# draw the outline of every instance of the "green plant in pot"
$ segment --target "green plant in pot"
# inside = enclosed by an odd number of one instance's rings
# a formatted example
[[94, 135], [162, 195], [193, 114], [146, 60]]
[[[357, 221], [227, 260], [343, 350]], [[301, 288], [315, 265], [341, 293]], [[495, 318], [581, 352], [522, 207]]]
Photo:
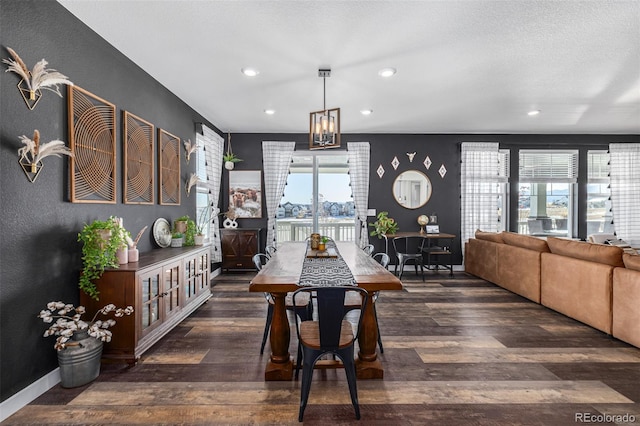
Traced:
[[188, 215], [185, 215], [175, 219], [174, 224], [174, 232], [185, 233], [187, 229], [188, 222], [190, 219]]
[[184, 234], [179, 232], [175, 232], [172, 234], [171, 247], [181, 247], [183, 246], [183, 242]]
[[398, 230], [398, 223], [392, 218], [388, 217], [388, 212], [384, 211], [377, 214], [377, 220], [373, 223], [368, 225], [374, 229], [370, 232], [370, 236], [376, 236], [381, 239], [387, 234], [395, 234]]
[[78, 235], [78, 241], [83, 243], [82, 252], [82, 258], [83, 266], [79, 281], [79, 286], [82, 291], [95, 300], [99, 300], [99, 293], [95, 284], [95, 280], [99, 279], [106, 268], [119, 268], [118, 260], [115, 252], [120, 248], [127, 246], [127, 237], [130, 237], [129, 233], [122, 228], [116, 217], [111, 217], [105, 221], [95, 220], [89, 224], [85, 224], [82, 230]]

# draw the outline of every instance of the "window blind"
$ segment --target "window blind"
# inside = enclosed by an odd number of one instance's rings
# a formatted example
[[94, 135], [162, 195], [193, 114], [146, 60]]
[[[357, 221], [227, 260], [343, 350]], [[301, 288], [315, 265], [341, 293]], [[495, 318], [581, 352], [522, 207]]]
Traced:
[[609, 170], [610, 172], [609, 163], [610, 157], [608, 152], [603, 150], [589, 150], [587, 154], [588, 168], [588, 183], [609, 183]]
[[551, 182], [556, 182], [573, 183], [577, 182], [578, 170], [578, 151], [570, 150], [519, 150], [519, 178], [521, 182], [542, 183]]

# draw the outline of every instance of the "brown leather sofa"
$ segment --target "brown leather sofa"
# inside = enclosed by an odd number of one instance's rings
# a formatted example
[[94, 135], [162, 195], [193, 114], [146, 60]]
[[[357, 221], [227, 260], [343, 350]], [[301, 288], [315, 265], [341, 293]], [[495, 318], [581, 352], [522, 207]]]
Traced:
[[549, 237], [545, 239], [507, 232], [495, 233], [477, 231], [475, 237], [466, 244], [464, 263], [466, 272], [480, 277], [522, 296], [584, 323], [640, 348], [640, 265], [640, 256], [625, 255], [620, 247]]

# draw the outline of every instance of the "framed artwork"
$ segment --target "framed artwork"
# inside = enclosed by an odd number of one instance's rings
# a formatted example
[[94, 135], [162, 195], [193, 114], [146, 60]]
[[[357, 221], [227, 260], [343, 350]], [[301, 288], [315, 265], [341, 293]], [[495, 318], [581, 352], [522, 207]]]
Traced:
[[229, 171], [229, 210], [233, 209], [237, 218], [262, 218], [262, 191], [261, 170], [243, 170], [241, 171]]
[[70, 148], [74, 155], [70, 159], [70, 201], [74, 203], [116, 203], [116, 143], [115, 128], [116, 122], [115, 105], [75, 85], [68, 87], [68, 117]]
[[181, 190], [180, 179], [180, 139], [160, 128], [158, 134], [159, 166], [159, 197], [161, 205], [180, 205], [180, 194]]
[[123, 111], [124, 162], [123, 171], [124, 175], [123, 180], [124, 186], [123, 191], [125, 204], [154, 204], [154, 125], [134, 115], [127, 111]]

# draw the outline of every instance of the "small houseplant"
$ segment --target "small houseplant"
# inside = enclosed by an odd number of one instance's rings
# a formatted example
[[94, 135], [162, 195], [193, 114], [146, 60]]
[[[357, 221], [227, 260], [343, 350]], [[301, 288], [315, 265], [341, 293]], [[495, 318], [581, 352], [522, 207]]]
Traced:
[[200, 214], [198, 216], [198, 222], [196, 226], [196, 233], [194, 237], [194, 243], [197, 245], [203, 245], [204, 239], [204, 232], [208, 222], [210, 210], [208, 207], [203, 207]]
[[111, 341], [112, 333], [108, 328], [112, 327], [117, 322], [112, 318], [99, 320], [98, 315], [112, 315], [117, 318], [132, 314], [134, 309], [131, 305], [124, 308], [118, 308], [112, 304], [108, 304], [96, 312], [90, 322], [83, 321], [82, 316], [86, 311], [82, 305], [77, 307], [60, 301], [48, 303], [46, 309], [42, 310], [38, 316], [45, 323], [51, 324], [44, 333], [44, 337], [58, 336], [53, 346], [57, 351], [60, 369], [61, 385], [66, 388], [81, 386], [95, 379], [99, 374], [103, 343]]
[[182, 247], [184, 234], [183, 234], [179, 232], [175, 232], [172, 234], [171, 247]]
[[228, 152], [223, 155], [223, 159], [225, 164], [225, 168], [228, 170], [233, 170], [235, 166], [234, 162], [235, 163], [243, 161], [242, 159], [238, 158], [235, 154], [231, 152]]
[[115, 217], [111, 217], [105, 221], [95, 220], [89, 224], [85, 224], [82, 230], [78, 235], [78, 241], [83, 243], [82, 252], [82, 258], [83, 266], [79, 281], [79, 286], [82, 291], [95, 300], [99, 300], [99, 294], [94, 281], [100, 278], [106, 268], [118, 268], [117, 250], [127, 246], [130, 236], [128, 232], [122, 227], [120, 222]]
[[398, 230], [398, 223], [392, 218], [388, 217], [388, 212], [383, 211], [377, 214], [377, 221], [368, 225], [374, 228], [370, 233], [370, 236], [376, 236], [381, 239], [387, 234], [395, 234]]

